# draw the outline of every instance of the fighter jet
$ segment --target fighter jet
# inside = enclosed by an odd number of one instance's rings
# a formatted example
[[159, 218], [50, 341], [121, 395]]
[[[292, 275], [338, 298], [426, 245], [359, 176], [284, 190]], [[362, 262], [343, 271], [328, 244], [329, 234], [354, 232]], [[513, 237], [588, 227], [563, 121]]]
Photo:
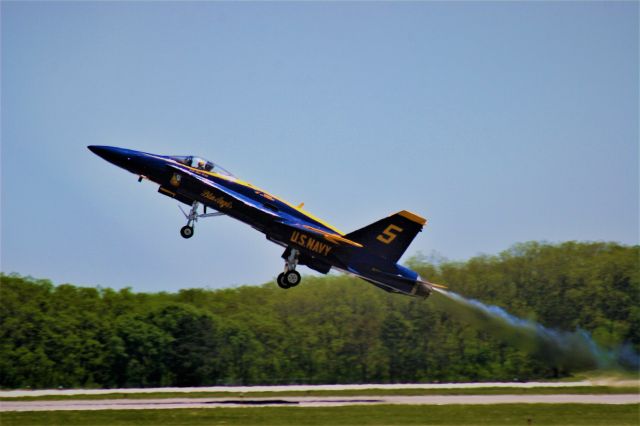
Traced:
[[139, 182], [146, 179], [159, 185], [158, 192], [190, 207], [188, 211], [182, 209], [187, 221], [180, 231], [182, 238], [191, 238], [194, 234], [194, 227], [198, 219], [224, 215], [245, 223], [264, 234], [267, 239], [283, 247], [284, 271], [277, 276], [277, 285], [284, 289], [295, 287], [301, 282], [301, 276], [296, 268], [299, 264], [323, 274], [328, 273], [332, 268], [357, 276], [374, 285], [389, 292], [424, 298], [429, 296], [435, 284], [421, 279], [416, 272], [397, 263], [414, 238], [426, 223], [425, 219], [409, 211], [403, 210], [355, 231], [346, 234], [304, 210], [302, 204], [296, 206], [266, 191], [238, 178], [220, 166], [201, 157], [187, 156], [159, 155], [127, 149], [107, 146], [88, 146], [89, 150], [111, 163], [137, 175]]

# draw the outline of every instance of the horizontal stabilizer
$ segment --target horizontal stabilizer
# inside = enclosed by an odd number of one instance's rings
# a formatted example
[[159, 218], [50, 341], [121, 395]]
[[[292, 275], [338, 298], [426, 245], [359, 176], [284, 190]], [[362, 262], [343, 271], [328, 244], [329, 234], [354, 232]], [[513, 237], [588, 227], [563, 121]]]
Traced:
[[406, 294], [411, 296], [427, 298], [431, 291], [431, 287], [426, 287], [424, 282], [399, 275], [381, 271], [374, 267], [370, 268], [357, 269], [349, 265], [348, 272], [357, 276], [389, 292]]

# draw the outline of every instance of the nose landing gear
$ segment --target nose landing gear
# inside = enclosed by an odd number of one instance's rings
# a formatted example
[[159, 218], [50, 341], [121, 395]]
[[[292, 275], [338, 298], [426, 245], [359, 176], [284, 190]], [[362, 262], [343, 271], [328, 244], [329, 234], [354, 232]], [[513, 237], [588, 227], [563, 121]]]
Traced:
[[286, 259], [284, 272], [279, 274], [277, 278], [277, 283], [280, 288], [286, 289], [297, 286], [301, 281], [301, 276], [295, 269], [298, 263], [299, 250], [292, 249], [290, 254], [288, 258]]
[[194, 232], [194, 230], [193, 226], [188, 225], [184, 225], [180, 230], [180, 233], [183, 238], [187, 239], [192, 237]]
[[194, 201], [191, 208], [190, 212], [188, 214], [179, 206], [183, 213], [187, 219], [187, 224], [180, 229], [180, 233], [183, 238], [187, 239], [192, 237], [194, 233], [194, 224], [198, 218], [198, 214], [197, 210], [199, 205], [199, 201]]
[[187, 224], [180, 229], [180, 233], [183, 238], [187, 239], [192, 237], [194, 233], [194, 225], [198, 218], [202, 218], [220, 216], [225, 214], [221, 212], [206, 213], [206, 204], [204, 207], [204, 213], [200, 215], [197, 211], [200, 203], [198, 201], [194, 201], [190, 210], [188, 213], [183, 210], [181, 206], [178, 206], [187, 219]]

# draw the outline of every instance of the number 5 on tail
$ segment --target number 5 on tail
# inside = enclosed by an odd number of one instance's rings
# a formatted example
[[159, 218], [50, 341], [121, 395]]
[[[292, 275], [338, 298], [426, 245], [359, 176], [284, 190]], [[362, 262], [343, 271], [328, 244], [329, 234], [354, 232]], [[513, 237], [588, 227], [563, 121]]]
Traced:
[[381, 242], [385, 244], [389, 244], [397, 237], [399, 233], [404, 230], [396, 225], [390, 224], [382, 233], [378, 235], [376, 239]]

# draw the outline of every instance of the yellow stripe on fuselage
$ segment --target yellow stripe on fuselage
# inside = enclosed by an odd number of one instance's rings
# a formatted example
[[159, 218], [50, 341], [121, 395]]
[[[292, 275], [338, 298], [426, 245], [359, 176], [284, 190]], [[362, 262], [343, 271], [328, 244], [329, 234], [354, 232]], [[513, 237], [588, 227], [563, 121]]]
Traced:
[[215, 177], [239, 184], [252, 189], [252, 190], [261, 192], [268, 197], [271, 197], [283, 203], [306, 216], [308, 218], [324, 226], [341, 235], [345, 235], [345, 234], [331, 225], [320, 219], [308, 212], [297, 206], [293, 205], [285, 200], [259, 188], [248, 182], [244, 181], [232, 176], [229, 176], [184, 165], [185, 164], [177, 163], [197, 173], [203, 173]]

